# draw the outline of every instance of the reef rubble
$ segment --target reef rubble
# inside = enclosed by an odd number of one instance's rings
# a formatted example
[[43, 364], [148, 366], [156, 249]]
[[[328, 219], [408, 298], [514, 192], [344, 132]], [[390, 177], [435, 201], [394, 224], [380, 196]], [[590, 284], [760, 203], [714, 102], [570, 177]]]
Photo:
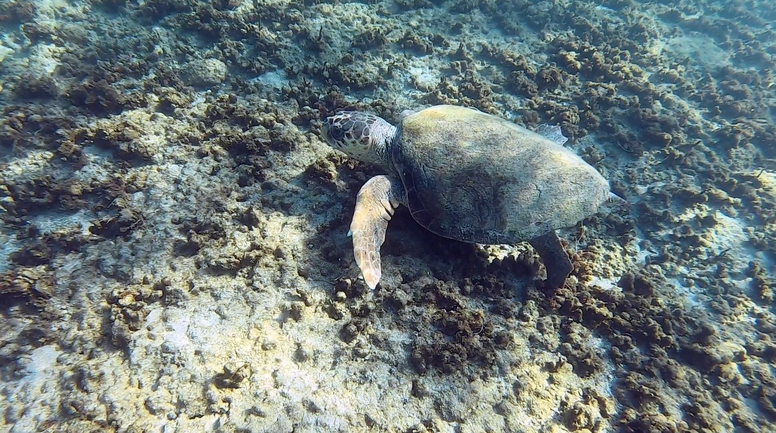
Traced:
[[[767, 2], [497, 1], [150, 0], [139, 2], [116, 0], [10, 0], [0, 5], [0, 241], [0, 386], [0, 431], [164, 431], [629, 432], [776, 432], [776, 274], [776, 123], [774, 6]], [[369, 291], [357, 275], [347, 231], [358, 188], [379, 169], [349, 159], [325, 145], [318, 132], [323, 118], [341, 109], [368, 110], [395, 122], [404, 110], [440, 103], [467, 105], [533, 128], [542, 123], [560, 125], [572, 149], [600, 171], [630, 206], [588, 219], [561, 233], [576, 266], [565, 288], [542, 290], [543, 266], [529, 245], [495, 246], [470, 245], [442, 239], [420, 228], [404, 210], [397, 211], [382, 251], [386, 271], [376, 292]]]

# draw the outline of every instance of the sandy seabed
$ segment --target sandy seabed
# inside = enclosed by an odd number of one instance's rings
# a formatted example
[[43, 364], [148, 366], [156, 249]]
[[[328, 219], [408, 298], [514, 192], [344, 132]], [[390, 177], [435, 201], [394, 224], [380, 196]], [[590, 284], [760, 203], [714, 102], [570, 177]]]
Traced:
[[[10, 0], [0, 4], [0, 244], [0, 392], [0, 431], [237, 432], [776, 432], [776, 322], [773, 290], [776, 280], [776, 80], [776, 6], [766, 1], [474, 1], [390, 0], [374, 1], [252, 0], [44, 1]], [[392, 219], [383, 251], [383, 280], [374, 293], [359, 278], [347, 232], [358, 188], [381, 169], [351, 160], [324, 144], [319, 133], [322, 119], [344, 108], [371, 111], [396, 124], [404, 110], [445, 103], [475, 107], [533, 129], [540, 124], [560, 125], [572, 149], [600, 171], [630, 206], [595, 216], [561, 232], [575, 267], [564, 289], [543, 290], [544, 267], [530, 246], [478, 246], [442, 239], [420, 228], [403, 209]]]

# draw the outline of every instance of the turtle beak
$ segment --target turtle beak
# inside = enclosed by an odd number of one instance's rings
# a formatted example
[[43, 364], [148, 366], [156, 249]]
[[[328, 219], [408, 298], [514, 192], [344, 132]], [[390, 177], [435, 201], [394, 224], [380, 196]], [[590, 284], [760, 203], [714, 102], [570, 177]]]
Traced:
[[607, 201], [609, 203], [618, 205], [625, 206], [627, 207], [629, 204], [625, 199], [619, 196], [612, 192], [609, 192], [609, 195]]
[[330, 119], [332, 118], [327, 118], [324, 122], [321, 128], [321, 134], [329, 145], [333, 145], [332, 140], [332, 138], [330, 134]]

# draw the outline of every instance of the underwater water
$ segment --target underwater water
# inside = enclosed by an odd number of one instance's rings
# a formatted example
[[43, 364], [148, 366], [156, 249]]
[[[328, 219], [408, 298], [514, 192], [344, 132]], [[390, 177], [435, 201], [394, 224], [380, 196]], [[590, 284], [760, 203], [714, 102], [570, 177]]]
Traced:
[[[0, 432], [741, 432], [776, 432], [776, 46], [776, 3], [768, 1], [475, 0], [1, 0], [0, 5], [0, 359]], [[478, 245], [440, 237], [423, 228], [402, 205], [391, 219], [382, 249], [382, 276], [376, 290], [368, 289], [355, 262], [349, 230], [359, 188], [375, 175], [396, 175], [392, 169], [358, 161], [329, 146], [320, 131], [326, 118], [344, 110], [366, 110], [397, 126], [409, 111], [442, 104], [465, 106], [509, 120], [530, 130], [559, 126], [569, 149], [598, 171], [627, 203], [607, 208], [557, 232], [574, 267], [562, 288], [547, 287], [545, 263], [530, 244]], [[483, 166], [451, 161], [450, 172], [475, 185], [509, 160]]]

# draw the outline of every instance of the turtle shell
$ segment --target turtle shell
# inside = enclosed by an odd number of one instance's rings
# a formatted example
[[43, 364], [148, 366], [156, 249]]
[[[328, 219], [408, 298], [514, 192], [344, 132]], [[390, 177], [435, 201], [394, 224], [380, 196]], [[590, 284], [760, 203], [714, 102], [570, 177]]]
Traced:
[[596, 170], [571, 151], [540, 135], [500, 118], [467, 108], [446, 105], [431, 107], [405, 117], [401, 123], [397, 139], [392, 148], [392, 161], [405, 188], [408, 207], [414, 219], [425, 228], [441, 236], [467, 242], [490, 244], [514, 243], [535, 238], [558, 228], [568, 227], [593, 214], [610, 196], [610, 185]]

